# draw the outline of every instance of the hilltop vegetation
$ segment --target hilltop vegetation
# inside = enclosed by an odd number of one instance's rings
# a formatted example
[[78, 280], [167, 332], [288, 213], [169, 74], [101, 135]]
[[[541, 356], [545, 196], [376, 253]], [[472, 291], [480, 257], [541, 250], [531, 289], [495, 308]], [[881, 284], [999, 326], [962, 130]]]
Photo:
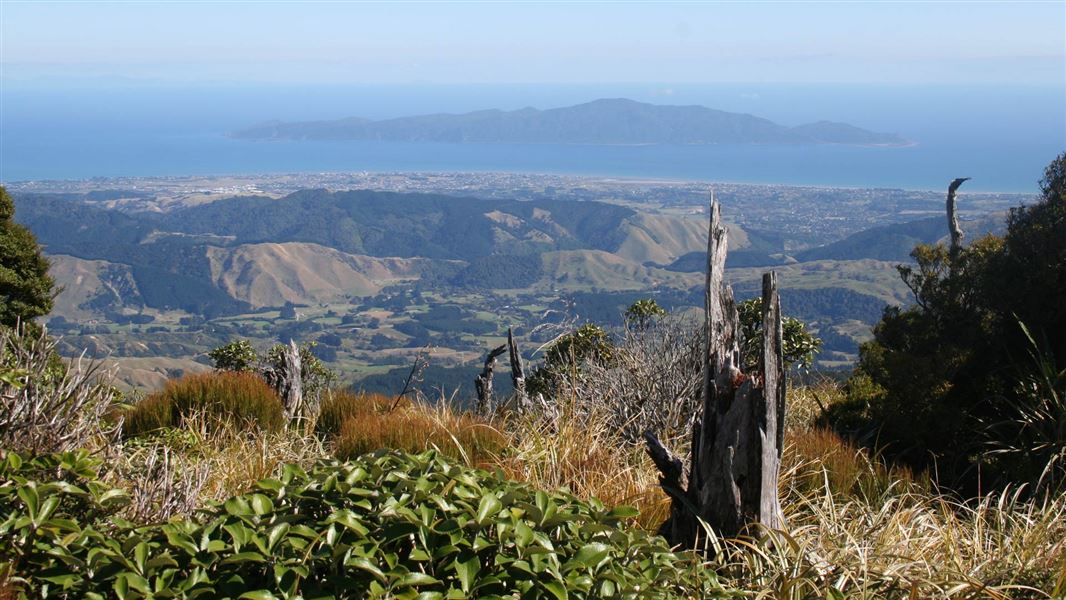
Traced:
[[[0, 514], [16, 527], [0, 539], [0, 562], [8, 566], [4, 590], [27, 589], [76, 596], [95, 590], [145, 598], [155, 590], [172, 590], [181, 598], [203, 591], [226, 598], [253, 592], [285, 597], [342, 587], [366, 598], [438, 593], [456, 596], [521, 589], [533, 598], [634, 597], [706, 598], [770, 592], [811, 597], [893, 598], [908, 595], [978, 598], [1054, 597], [1064, 589], [1066, 504], [1060, 499], [1042, 504], [994, 494], [968, 503], [930, 493], [922, 477], [902, 468], [893, 468], [814, 425], [820, 405], [841, 402], [841, 392], [829, 387], [790, 392], [784, 468], [780, 482], [788, 529], [757, 538], [713, 539], [710, 557], [672, 553], [653, 533], [667, 509], [653, 465], [617, 425], [639, 395], [665, 399], [681, 390], [698, 388], [699, 373], [687, 368], [682, 348], [668, 319], [622, 341], [608, 354], [587, 354], [576, 375], [548, 387], [550, 409], [520, 415], [503, 411], [490, 421], [427, 402], [333, 392], [315, 423], [291, 424], [276, 432], [232, 417], [218, 420], [194, 411], [132, 442], [114, 444], [115, 399], [107, 386], [86, 387], [86, 403], [60, 412], [52, 430], [16, 428], [26, 420], [2, 420], [3, 450], [0, 465]], [[0, 381], [0, 394], [46, 402], [54, 388], [37, 385], [44, 361], [18, 362]], [[685, 438], [687, 412], [670, 410], [676, 403], [653, 401], [644, 417], [677, 444]], [[36, 456], [15, 453], [29, 440], [11, 434], [33, 430]], [[70, 450], [77, 446], [108, 453], [107, 465]], [[655, 379], [647, 377], [665, 366], [677, 377]], [[399, 449], [359, 455], [351, 449]], [[228, 375], [212, 374], [224, 390]], [[640, 513], [617, 505], [638, 505]]]

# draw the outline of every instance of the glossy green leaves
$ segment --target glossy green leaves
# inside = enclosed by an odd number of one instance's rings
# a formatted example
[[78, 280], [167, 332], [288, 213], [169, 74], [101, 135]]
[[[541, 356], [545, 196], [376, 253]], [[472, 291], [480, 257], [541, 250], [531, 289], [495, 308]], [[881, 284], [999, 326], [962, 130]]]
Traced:
[[173, 521], [164, 525], [138, 528], [87, 523], [63, 508], [80, 499], [100, 505], [122, 501], [107, 490], [88, 492], [74, 485], [15, 479], [26, 469], [10, 454], [0, 476], [1, 558], [19, 575], [28, 595], [64, 592], [72, 596], [139, 598], [440, 598], [466, 598], [705, 597], [719, 593], [712, 576], [690, 559], [671, 553], [661, 539], [621, 527], [631, 509], [608, 510], [598, 502], [582, 502], [566, 494], [541, 492], [486, 472], [461, 467], [432, 452], [414, 456], [382, 452], [347, 463], [324, 463], [308, 473], [294, 467], [284, 469], [280, 478], [264, 480], [253, 491], [207, 508], [196, 521]]

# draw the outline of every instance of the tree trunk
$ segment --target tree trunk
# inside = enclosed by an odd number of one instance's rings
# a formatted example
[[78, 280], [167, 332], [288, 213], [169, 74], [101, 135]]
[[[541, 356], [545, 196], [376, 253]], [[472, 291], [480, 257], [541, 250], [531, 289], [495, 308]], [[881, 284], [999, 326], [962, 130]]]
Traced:
[[286, 415], [291, 420], [305, 415], [304, 397], [302, 387], [302, 363], [299, 349], [294, 340], [290, 340], [290, 344], [283, 355], [283, 364], [282, 371], [279, 375], [279, 384], [278, 389], [283, 401]]
[[661, 473], [660, 484], [672, 500], [670, 516], [660, 531], [671, 543], [688, 548], [701, 547], [702, 520], [721, 536], [734, 537], [754, 523], [778, 529], [784, 524], [777, 492], [777, 483], [780, 464], [785, 404], [785, 375], [782, 351], [782, 329], [779, 299], [774, 272], [765, 274], [763, 280], [763, 321], [764, 351], [761, 359], [762, 375], [754, 377], [741, 372], [739, 317], [731, 288], [723, 282], [727, 245], [727, 233], [721, 222], [720, 206], [712, 194], [708, 247], [708, 259], [705, 295], [705, 338], [703, 356], [702, 413], [694, 422], [687, 475], [681, 462], [650, 432], [644, 433], [649, 453]]
[[964, 234], [961, 228], [957, 214], [957, 207], [956, 194], [957, 190], [968, 178], [955, 178], [949, 185], [946, 204], [946, 208], [950, 237], [950, 253], [952, 257], [956, 256], [961, 248], [962, 240]]
[[507, 344], [509, 352], [509, 362], [511, 370], [511, 376], [514, 389], [515, 399], [515, 404], [520, 412], [528, 409], [530, 404], [525, 387], [525, 377], [523, 363], [521, 354], [513, 335], [512, 329], [508, 327], [508, 340]]
[[483, 371], [475, 379], [475, 387], [477, 395], [477, 414], [484, 416], [490, 415], [493, 408], [493, 386], [492, 382], [493, 372], [498, 356], [502, 355], [507, 349], [507, 345], [501, 345], [491, 350], [487, 356], [484, 364]]

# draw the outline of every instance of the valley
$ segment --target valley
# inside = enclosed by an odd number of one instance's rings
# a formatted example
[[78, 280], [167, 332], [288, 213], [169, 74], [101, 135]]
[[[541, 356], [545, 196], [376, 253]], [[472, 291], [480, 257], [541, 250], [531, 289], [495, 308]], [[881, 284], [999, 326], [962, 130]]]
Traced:
[[[87, 354], [119, 365], [121, 381], [133, 389], [153, 389], [168, 377], [211, 368], [206, 352], [239, 337], [264, 350], [278, 341], [316, 342], [314, 352], [347, 383], [373, 391], [396, 392], [417, 356], [428, 348], [430, 366], [424, 378], [427, 394], [439, 387], [469, 396], [475, 366], [512, 326], [535, 362], [534, 350], [569, 326], [586, 321], [618, 326], [625, 306], [648, 296], [676, 313], [701, 306], [707, 192], [714, 189], [730, 227], [729, 279], [740, 298], [755, 296], [763, 270], [779, 271], [785, 312], [806, 321], [826, 342], [817, 366], [825, 370], [849, 366], [885, 305], [906, 304], [910, 298], [895, 269], [917, 242], [933, 242], [945, 236], [942, 192], [799, 187], [497, 173], [332, 173], [326, 174], [161, 178], [13, 183], [18, 220], [30, 227], [53, 262], [52, 272], [63, 289], [47, 322], [67, 355]], [[962, 194], [963, 227], [970, 239], [1002, 227], [1002, 212], [1030, 200], [1021, 194]]]

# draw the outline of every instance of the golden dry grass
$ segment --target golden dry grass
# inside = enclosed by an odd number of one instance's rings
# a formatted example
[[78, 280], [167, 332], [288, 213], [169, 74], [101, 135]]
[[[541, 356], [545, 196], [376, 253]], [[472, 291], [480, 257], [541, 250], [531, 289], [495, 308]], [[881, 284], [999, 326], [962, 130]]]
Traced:
[[[418, 402], [403, 401], [397, 405], [383, 397], [370, 395], [361, 399], [335, 400], [322, 416], [341, 422], [334, 444], [336, 457], [347, 459], [383, 448], [395, 449], [414, 453], [435, 449], [442, 454], [476, 467], [491, 467], [508, 447], [508, 439], [495, 424], [472, 415], [452, 409], [444, 402], [434, 406]], [[334, 413], [341, 414], [342, 418], [336, 418]]]
[[163, 389], [149, 395], [123, 414], [124, 421], [123, 430], [125, 435], [135, 436], [181, 425], [181, 421], [194, 413], [202, 413], [211, 417], [210, 423], [228, 424], [232, 423], [243, 429], [252, 425], [270, 431], [278, 431], [284, 427], [284, 411], [280, 400], [270, 386], [260, 377], [252, 373], [223, 372], [214, 371], [186, 376], [168, 382]]
[[[831, 589], [848, 598], [943, 597], [970, 598], [1061, 598], [1066, 590], [1066, 498], [1044, 503], [1024, 502], [1010, 492], [984, 497], [968, 504], [903, 485], [889, 489], [879, 498], [848, 497], [833, 490], [824, 464], [813, 460], [796, 463], [782, 474], [782, 498], [788, 526], [782, 531], [766, 532], [760, 540], [715, 540], [711, 543], [718, 549], [719, 573], [727, 583], [766, 598], [789, 598], [826, 597]], [[820, 491], [792, 485], [821, 470], [827, 482]]]
[[499, 460], [498, 466], [510, 477], [544, 489], [564, 488], [581, 498], [597, 497], [607, 505], [633, 505], [641, 511], [635, 522], [644, 529], [655, 531], [669, 513], [669, 501], [658, 485], [656, 470], [642, 448], [626, 444], [595, 415], [577, 418], [564, 406], [560, 414], [553, 418], [529, 416], [515, 418], [508, 424], [511, 452]]

